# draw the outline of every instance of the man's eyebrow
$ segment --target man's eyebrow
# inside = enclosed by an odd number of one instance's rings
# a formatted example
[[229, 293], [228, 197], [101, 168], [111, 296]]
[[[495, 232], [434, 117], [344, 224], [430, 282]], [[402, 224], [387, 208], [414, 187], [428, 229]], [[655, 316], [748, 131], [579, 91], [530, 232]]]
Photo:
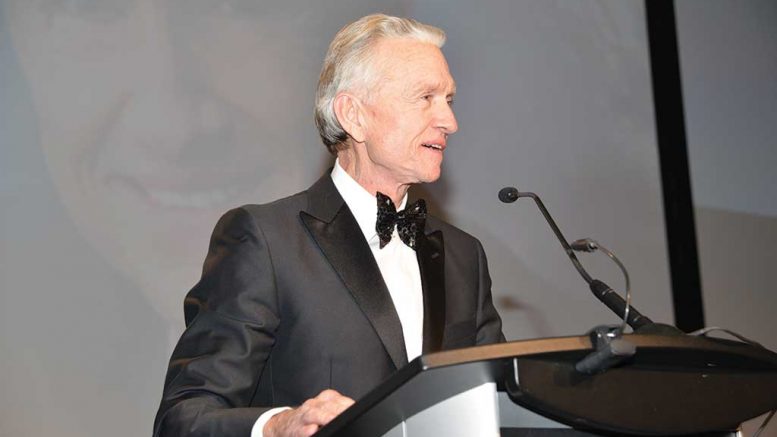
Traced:
[[[433, 83], [429, 82], [422, 82], [424, 83], [419, 83], [414, 86], [410, 88], [413, 95], [417, 95], [426, 94], [426, 93], [444, 90], [446, 88], [446, 84], [442, 82]], [[451, 91], [446, 94], [448, 96], [452, 96], [456, 94], [456, 84], [454, 83], [452, 87]]]

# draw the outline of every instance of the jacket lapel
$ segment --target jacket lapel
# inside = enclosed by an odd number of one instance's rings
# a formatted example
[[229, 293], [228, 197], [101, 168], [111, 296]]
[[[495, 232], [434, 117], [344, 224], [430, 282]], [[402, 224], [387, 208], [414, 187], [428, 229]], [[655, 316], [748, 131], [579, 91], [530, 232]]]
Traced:
[[299, 212], [302, 222], [370, 322], [384, 346], [394, 365], [398, 369], [407, 364], [407, 357], [401, 324], [392, 300], [373, 255], [355, 219], [336, 189], [328, 173], [308, 190], [309, 205], [308, 210]]
[[438, 230], [426, 235], [418, 241], [417, 257], [421, 275], [424, 305], [423, 340], [423, 354], [429, 353], [441, 350], [443, 334], [445, 323], [446, 309], [444, 267], [444, 249], [442, 232]]

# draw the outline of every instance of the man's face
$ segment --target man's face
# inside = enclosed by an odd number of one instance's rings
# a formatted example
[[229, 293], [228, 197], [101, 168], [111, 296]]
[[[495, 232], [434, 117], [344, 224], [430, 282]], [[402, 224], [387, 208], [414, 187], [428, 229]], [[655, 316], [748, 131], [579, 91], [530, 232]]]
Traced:
[[376, 44], [374, 60], [378, 78], [375, 88], [371, 90], [364, 106], [366, 127], [365, 136], [366, 149], [369, 159], [380, 179], [387, 183], [400, 185], [434, 181], [439, 178], [447, 136], [457, 131], [457, 123], [451, 106], [456, 87], [442, 52], [432, 44], [406, 39], [387, 39]]

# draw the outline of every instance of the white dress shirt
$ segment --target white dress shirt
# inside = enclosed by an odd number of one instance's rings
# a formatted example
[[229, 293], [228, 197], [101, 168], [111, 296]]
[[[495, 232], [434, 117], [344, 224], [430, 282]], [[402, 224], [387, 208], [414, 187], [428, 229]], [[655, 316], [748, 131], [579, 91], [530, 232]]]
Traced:
[[[402, 243], [395, 226], [391, 241], [381, 250], [380, 241], [375, 228], [378, 210], [376, 197], [369, 193], [360, 185], [336, 162], [332, 172], [332, 179], [338, 191], [350, 209], [371, 249], [390, 294], [402, 326], [407, 355], [409, 361], [421, 355], [423, 335], [423, 297], [420, 271], [415, 250]], [[397, 209], [402, 210], [408, 201], [406, 194]]]
[[[354, 216], [372, 252], [390, 294], [401, 323], [408, 361], [411, 361], [422, 354], [423, 334], [423, 295], [420, 271], [415, 250], [402, 243], [395, 226], [391, 241], [381, 249], [380, 241], [375, 228], [377, 216], [377, 199], [354, 180], [340, 165], [338, 159], [335, 163], [331, 176], [335, 186]], [[263, 427], [272, 416], [288, 409], [287, 406], [269, 410], [260, 416], [252, 428], [251, 437], [263, 437]], [[407, 202], [407, 195], [404, 196], [397, 210], [403, 209]]]

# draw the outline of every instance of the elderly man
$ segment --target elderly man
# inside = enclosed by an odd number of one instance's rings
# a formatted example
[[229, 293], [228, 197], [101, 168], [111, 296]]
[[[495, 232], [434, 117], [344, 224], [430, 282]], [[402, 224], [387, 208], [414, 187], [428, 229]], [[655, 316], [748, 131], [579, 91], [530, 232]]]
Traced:
[[458, 129], [451, 106], [456, 87], [440, 49], [446, 39], [442, 30], [407, 19], [372, 14], [344, 27], [335, 37], [325, 59], [317, 91], [316, 122], [325, 145], [338, 157], [332, 171], [302, 193], [265, 205], [249, 205], [227, 212], [215, 227], [201, 279], [185, 299], [186, 328], [171, 358], [163, 398], [155, 423], [155, 435], [203, 435], [242, 436], [311, 435], [402, 366], [423, 353], [502, 341], [501, 321], [492, 303], [486, 260], [480, 243], [468, 234], [432, 217], [428, 218], [422, 201], [406, 206], [409, 186], [438, 180], [448, 137]]

